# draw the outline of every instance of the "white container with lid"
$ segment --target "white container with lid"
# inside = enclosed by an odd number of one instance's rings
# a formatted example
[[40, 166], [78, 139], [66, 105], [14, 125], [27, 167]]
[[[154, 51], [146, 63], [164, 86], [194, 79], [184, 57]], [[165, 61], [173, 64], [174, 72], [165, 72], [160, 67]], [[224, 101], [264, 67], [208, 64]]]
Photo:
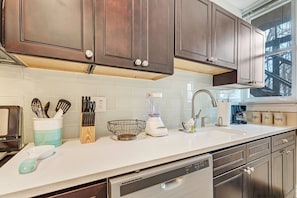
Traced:
[[262, 112], [262, 124], [267, 125], [273, 125], [273, 116], [272, 112]]
[[281, 112], [275, 112], [274, 115], [274, 125], [279, 126], [286, 126], [287, 123], [286, 114]]

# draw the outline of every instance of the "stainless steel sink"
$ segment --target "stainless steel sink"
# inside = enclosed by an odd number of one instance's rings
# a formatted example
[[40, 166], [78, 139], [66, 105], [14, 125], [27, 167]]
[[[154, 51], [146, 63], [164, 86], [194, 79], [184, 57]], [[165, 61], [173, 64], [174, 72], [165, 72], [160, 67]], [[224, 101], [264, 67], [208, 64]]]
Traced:
[[241, 130], [233, 129], [225, 127], [206, 127], [204, 128], [200, 128], [196, 129], [196, 132], [213, 138], [234, 137], [232, 136], [242, 136], [246, 135], [246, 132]]

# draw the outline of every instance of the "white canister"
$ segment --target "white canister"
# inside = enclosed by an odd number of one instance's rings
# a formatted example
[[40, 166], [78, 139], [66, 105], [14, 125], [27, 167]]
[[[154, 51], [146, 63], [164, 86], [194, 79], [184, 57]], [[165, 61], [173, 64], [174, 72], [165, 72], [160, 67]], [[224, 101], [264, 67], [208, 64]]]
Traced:
[[63, 118], [33, 118], [33, 120], [34, 142], [35, 146], [44, 145], [53, 145], [56, 147], [61, 145], [62, 143], [62, 134], [63, 122]]
[[275, 112], [274, 115], [274, 125], [279, 126], [284, 126], [288, 123], [285, 122], [287, 122], [286, 118], [286, 114], [281, 112]]
[[254, 124], [261, 124], [261, 112], [255, 111], [253, 112], [251, 112], [252, 122]]
[[267, 125], [273, 125], [273, 116], [272, 112], [262, 112], [262, 124]]

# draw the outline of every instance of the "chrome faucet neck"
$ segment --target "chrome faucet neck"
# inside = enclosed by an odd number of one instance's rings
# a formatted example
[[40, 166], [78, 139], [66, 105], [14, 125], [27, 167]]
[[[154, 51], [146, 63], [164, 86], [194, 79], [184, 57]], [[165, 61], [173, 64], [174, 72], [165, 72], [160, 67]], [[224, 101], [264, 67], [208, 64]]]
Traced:
[[193, 94], [192, 99], [192, 117], [194, 120], [196, 116], [195, 115], [195, 107], [194, 102], [196, 95], [198, 95], [200, 93], [205, 93], [209, 95], [211, 99], [212, 105], [214, 107], [218, 106], [217, 105], [216, 101], [214, 97], [209, 90], [203, 89], [199, 89], [201, 90], [198, 90]]

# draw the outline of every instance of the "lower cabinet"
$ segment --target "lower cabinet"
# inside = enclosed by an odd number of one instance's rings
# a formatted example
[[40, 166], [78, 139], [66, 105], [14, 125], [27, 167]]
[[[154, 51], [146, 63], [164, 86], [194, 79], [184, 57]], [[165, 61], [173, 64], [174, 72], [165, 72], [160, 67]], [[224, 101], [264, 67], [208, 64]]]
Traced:
[[73, 187], [58, 191], [42, 195], [35, 197], [42, 198], [77, 198], [107, 198], [107, 186], [106, 181], [97, 181], [99, 182], [94, 182]]
[[269, 198], [270, 196], [271, 182], [271, 159], [270, 155], [266, 156], [247, 164], [244, 169], [243, 169], [246, 174], [247, 184], [245, 189], [244, 187], [244, 192], [245, 197], [254, 198]]
[[290, 131], [281, 134], [258, 140], [224, 149], [213, 153], [214, 175], [213, 181], [214, 189], [214, 198], [295, 198], [296, 152], [296, 131]]
[[270, 198], [271, 174], [271, 160], [270, 155], [268, 155], [245, 165], [230, 171], [215, 178], [214, 179], [214, 198], [247, 198], [249, 197], [254, 198]]
[[214, 198], [242, 198], [246, 197], [244, 194], [247, 183], [246, 175], [243, 170], [243, 166], [233, 170], [214, 178], [213, 185], [214, 194]]
[[295, 156], [296, 156], [295, 144], [286, 147], [272, 153], [272, 197], [278, 197], [291, 198], [295, 197], [295, 182], [296, 160]]

